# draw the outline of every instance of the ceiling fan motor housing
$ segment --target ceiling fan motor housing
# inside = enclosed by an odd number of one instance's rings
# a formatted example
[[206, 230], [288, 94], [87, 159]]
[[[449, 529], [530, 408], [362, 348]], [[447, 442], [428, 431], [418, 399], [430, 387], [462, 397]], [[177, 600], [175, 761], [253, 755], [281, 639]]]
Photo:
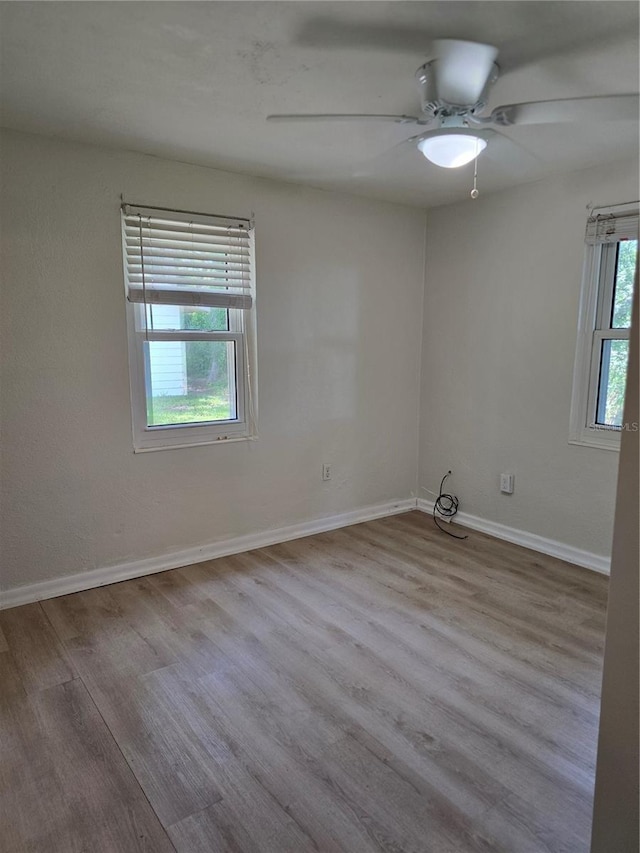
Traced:
[[499, 75], [499, 67], [494, 63], [482, 89], [480, 96], [474, 103], [468, 104], [455, 103], [447, 98], [447, 94], [439, 80], [437, 72], [438, 59], [423, 64], [416, 72], [415, 77], [419, 88], [422, 112], [429, 117], [434, 117], [444, 115], [460, 115], [480, 113], [486, 106], [491, 85], [496, 81]]

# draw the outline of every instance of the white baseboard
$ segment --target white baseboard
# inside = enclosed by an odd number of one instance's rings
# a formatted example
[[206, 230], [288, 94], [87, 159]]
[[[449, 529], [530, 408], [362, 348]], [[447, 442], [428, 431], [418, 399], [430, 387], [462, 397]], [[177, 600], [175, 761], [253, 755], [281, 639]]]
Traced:
[[[0, 609], [5, 609], [176, 568], [221, 557], [244, 552], [383, 517], [418, 509], [426, 513], [433, 513], [433, 501], [412, 498], [388, 502], [310, 521], [212, 543], [162, 555], [92, 570], [6, 590], [0, 592]], [[603, 574], [609, 574], [610, 562], [608, 558], [524, 531], [461, 512], [456, 515], [456, 521], [464, 526]]]
[[416, 498], [392, 501], [310, 521], [203, 545], [163, 555], [77, 573], [43, 582], [26, 585], [0, 592], [0, 609], [5, 609], [147, 575], [192, 564], [247, 551], [367, 521], [416, 509]]
[[[570, 546], [564, 543], [474, 516], [460, 511], [455, 517], [456, 522], [466, 527], [483, 532], [491, 536], [511, 542], [532, 550], [555, 557], [602, 574], [610, 574], [610, 558]], [[417, 502], [417, 508], [426, 513], [433, 514], [433, 501], [420, 498]]]

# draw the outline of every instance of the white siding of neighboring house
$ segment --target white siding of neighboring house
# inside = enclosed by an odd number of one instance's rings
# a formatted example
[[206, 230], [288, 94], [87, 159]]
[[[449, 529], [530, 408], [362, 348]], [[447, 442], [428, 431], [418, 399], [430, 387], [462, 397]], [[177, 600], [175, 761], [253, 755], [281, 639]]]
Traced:
[[[175, 396], [187, 394], [187, 379], [185, 343], [180, 341], [156, 341], [150, 348], [150, 358], [151, 380], [153, 396]], [[179, 318], [180, 310], [179, 306], [167, 305], [154, 305], [153, 310], [153, 329], [175, 329], [180, 327]]]

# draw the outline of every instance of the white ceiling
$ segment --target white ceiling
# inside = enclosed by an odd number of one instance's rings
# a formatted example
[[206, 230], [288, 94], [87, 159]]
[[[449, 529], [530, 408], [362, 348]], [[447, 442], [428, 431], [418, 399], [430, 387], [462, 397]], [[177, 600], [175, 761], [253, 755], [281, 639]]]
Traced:
[[[502, 74], [491, 93], [490, 108], [503, 103], [638, 91], [638, 3], [630, 2], [558, 0], [498, 2], [234, 2], [2, 2], [2, 123], [6, 127], [155, 154], [184, 161], [428, 207], [467, 196], [471, 185], [472, 165], [456, 171], [433, 167], [411, 145], [388, 151], [416, 129], [384, 124], [271, 125], [264, 122], [267, 113], [333, 112], [415, 113], [420, 108], [413, 73], [426, 60], [430, 38], [452, 37], [495, 43]], [[518, 146], [492, 142], [479, 161], [479, 185], [482, 193], [561, 171], [638, 155], [638, 125], [625, 121], [608, 124], [529, 126], [507, 131]]]

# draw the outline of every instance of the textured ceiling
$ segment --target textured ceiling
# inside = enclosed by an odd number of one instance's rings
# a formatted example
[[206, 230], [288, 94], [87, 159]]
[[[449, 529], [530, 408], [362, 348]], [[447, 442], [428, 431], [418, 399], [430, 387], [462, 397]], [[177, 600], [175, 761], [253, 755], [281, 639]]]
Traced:
[[[498, 46], [501, 76], [493, 88], [489, 107], [512, 102], [638, 91], [638, 5], [634, 2], [547, 0], [543, 2], [241, 2], [2, 2], [2, 72], [0, 88], [3, 126], [149, 153], [179, 160], [424, 206], [462, 199], [471, 189], [472, 165], [453, 172], [432, 166], [411, 146], [392, 147], [415, 131], [408, 127], [382, 124], [266, 125], [265, 115], [276, 112], [347, 112], [416, 113], [420, 106], [412, 75], [427, 57], [430, 39], [446, 37], [485, 41]], [[625, 121], [608, 124], [545, 125], [509, 129], [513, 144], [500, 140], [491, 143], [479, 161], [479, 185], [483, 193], [561, 171], [638, 155], [638, 125]]]

